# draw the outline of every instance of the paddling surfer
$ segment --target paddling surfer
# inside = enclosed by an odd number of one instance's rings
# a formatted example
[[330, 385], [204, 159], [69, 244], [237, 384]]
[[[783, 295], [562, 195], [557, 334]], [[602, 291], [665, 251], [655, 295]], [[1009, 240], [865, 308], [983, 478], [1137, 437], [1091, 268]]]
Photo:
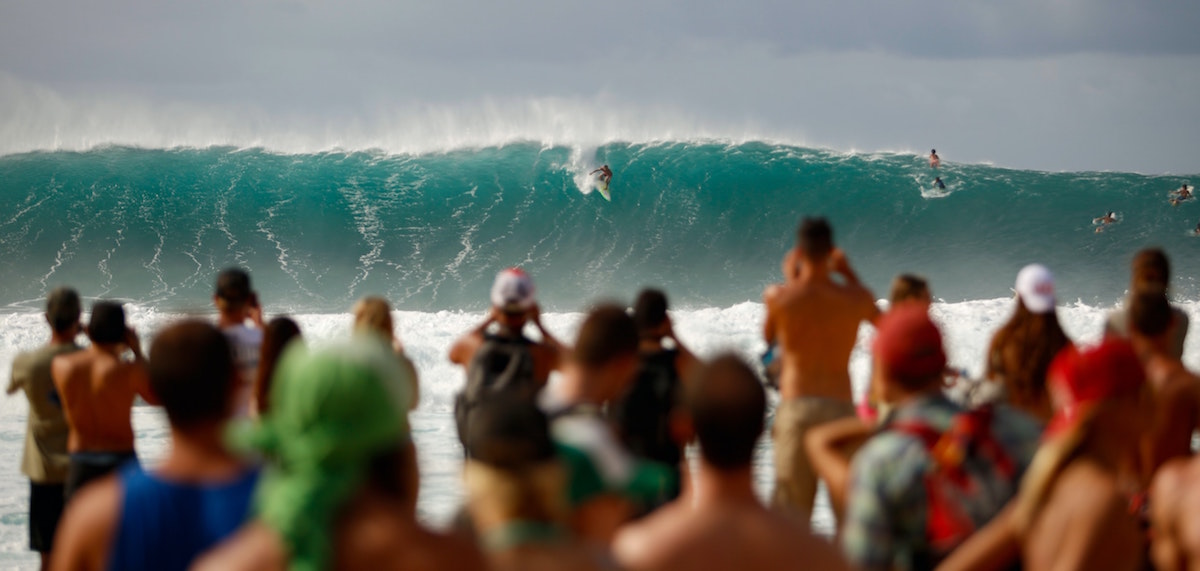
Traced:
[[1093, 219], [1093, 224], [1099, 225], [1096, 229], [1096, 233], [1102, 232], [1105, 227], [1116, 222], [1115, 212], [1109, 211], [1104, 216]]
[[1180, 188], [1172, 192], [1172, 197], [1170, 201], [1173, 206], [1176, 206], [1186, 200], [1193, 198], [1193, 195], [1191, 190], [1187, 184], [1183, 184]]
[[938, 190], [945, 190], [946, 187], [944, 183], [940, 178], [941, 177], [935, 177], [934, 184]]

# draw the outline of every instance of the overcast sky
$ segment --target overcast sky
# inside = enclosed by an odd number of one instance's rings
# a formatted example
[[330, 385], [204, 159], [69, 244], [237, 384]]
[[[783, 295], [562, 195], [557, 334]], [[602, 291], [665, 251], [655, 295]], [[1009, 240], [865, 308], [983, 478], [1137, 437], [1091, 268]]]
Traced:
[[113, 142], [147, 145], [259, 144], [284, 150], [377, 147], [404, 152], [525, 137], [570, 144], [691, 137], [766, 138], [841, 150], [926, 152], [936, 146], [945, 160], [1053, 170], [1128, 170], [1151, 173], [1200, 173], [1200, 2], [1149, 0], [846, 0], [811, 2], [792, 0], [655, 0], [476, 2], [457, 0], [234, 1], [230, 0], [0, 0], [0, 152]]

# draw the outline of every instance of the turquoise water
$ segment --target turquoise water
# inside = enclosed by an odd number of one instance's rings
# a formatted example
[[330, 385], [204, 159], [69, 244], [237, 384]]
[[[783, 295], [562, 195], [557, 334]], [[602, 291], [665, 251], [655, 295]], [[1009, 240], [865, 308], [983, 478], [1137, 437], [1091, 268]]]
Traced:
[[[502, 266], [523, 265], [535, 276], [547, 309], [574, 310], [595, 297], [626, 298], [645, 283], [665, 286], [678, 307], [720, 307], [757, 298], [763, 285], [777, 279], [781, 254], [792, 244], [798, 219], [805, 215], [827, 215], [856, 267], [881, 298], [892, 275], [912, 270], [929, 276], [937, 297], [952, 301], [1004, 297], [1021, 265], [1038, 260], [1058, 273], [1060, 300], [1110, 304], [1122, 296], [1130, 254], [1149, 244], [1165, 246], [1176, 266], [1175, 295], [1197, 298], [1200, 241], [1187, 235], [1200, 219], [1200, 202], [1170, 207], [1166, 194], [1190, 177], [1108, 173], [1050, 173], [954, 163], [932, 171], [923, 157], [901, 154], [849, 154], [764, 143], [673, 142], [654, 144], [610, 144], [588, 150], [528, 143], [418, 155], [361, 152], [294, 155], [228, 148], [165, 150], [107, 147], [84, 152], [42, 152], [0, 157], [0, 306], [35, 310], [48, 286], [71, 283], [87, 296], [111, 296], [169, 310], [206, 309], [213, 276], [224, 265], [248, 266], [267, 305], [281, 311], [342, 311], [361, 294], [381, 293], [408, 310], [482, 309], [491, 278]], [[611, 204], [592, 191], [586, 172], [605, 162], [615, 171]], [[1112, 209], [1123, 221], [1097, 235], [1090, 220]], [[946, 192], [932, 189], [934, 174], [946, 181]]]

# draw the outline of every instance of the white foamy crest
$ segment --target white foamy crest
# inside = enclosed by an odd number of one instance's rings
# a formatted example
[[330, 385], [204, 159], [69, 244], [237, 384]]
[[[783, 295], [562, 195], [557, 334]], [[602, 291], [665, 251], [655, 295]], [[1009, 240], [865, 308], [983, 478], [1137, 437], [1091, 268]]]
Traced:
[[322, 120], [310, 117], [282, 116], [274, 110], [178, 103], [164, 103], [126, 95], [90, 93], [86, 96], [68, 96], [46, 87], [0, 72], [0, 155], [43, 150], [83, 151], [111, 145], [151, 148], [204, 148], [218, 146], [265, 149], [282, 153], [376, 150], [394, 154], [426, 154], [464, 148], [494, 147], [516, 142], [535, 141], [547, 146], [579, 146], [587, 150], [615, 140], [635, 143], [684, 140], [785, 141], [785, 137], [745, 125], [718, 123], [662, 106], [633, 105], [604, 96], [577, 98], [480, 99], [460, 104], [406, 104], [368, 112], [348, 120]]

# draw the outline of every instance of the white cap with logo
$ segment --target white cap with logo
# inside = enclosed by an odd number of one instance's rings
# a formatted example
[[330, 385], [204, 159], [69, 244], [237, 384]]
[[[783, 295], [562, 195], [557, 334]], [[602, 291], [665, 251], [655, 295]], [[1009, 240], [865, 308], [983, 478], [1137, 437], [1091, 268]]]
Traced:
[[1038, 264], [1030, 264], [1021, 269], [1016, 278], [1015, 289], [1024, 305], [1031, 312], [1037, 314], [1049, 313], [1054, 310], [1056, 302], [1055, 297], [1055, 287], [1053, 275], [1045, 266]]
[[522, 270], [518, 268], [508, 268], [498, 274], [492, 287], [490, 299], [493, 306], [507, 312], [520, 312], [527, 311], [532, 308], [536, 301], [534, 295], [536, 290], [532, 279]]

